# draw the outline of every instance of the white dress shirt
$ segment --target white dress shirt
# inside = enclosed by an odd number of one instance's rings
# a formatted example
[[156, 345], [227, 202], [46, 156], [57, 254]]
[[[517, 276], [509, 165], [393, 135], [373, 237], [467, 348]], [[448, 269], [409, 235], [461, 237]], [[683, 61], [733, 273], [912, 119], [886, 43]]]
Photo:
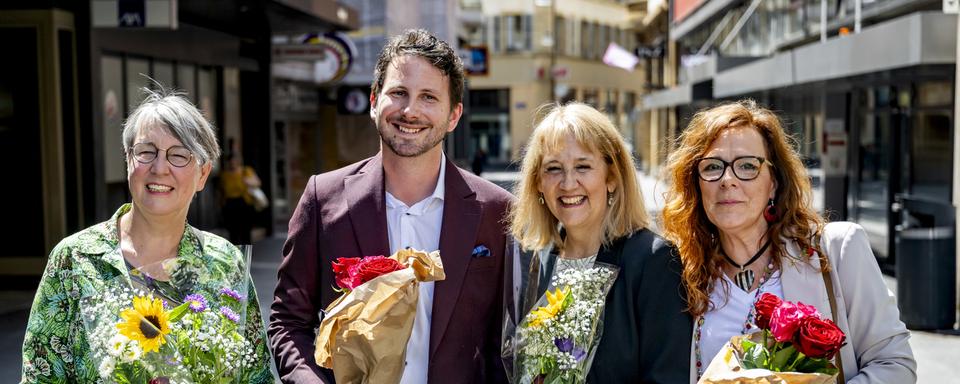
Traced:
[[[772, 293], [783, 299], [783, 292], [779, 269], [758, 288], [761, 292], [754, 291], [746, 292], [739, 288], [725, 273], [721, 273], [721, 278], [717, 280], [710, 295], [710, 302], [717, 308], [708, 312], [704, 315], [704, 321], [701, 331], [700, 347], [703, 370], [707, 367], [716, 355], [733, 336], [740, 335], [743, 330], [745, 322], [756, 299], [764, 293]], [[729, 297], [724, 287], [723, 280], [727, 282], [729, 289]], [[757, 332], [758, 328], [754, 327], [746, 333]]]
[[[409, 207], [386, 191], [386, 214], [390, 247], [390, 252], [394, 253], [401, 249], [410, 248], [430, 252], [438, 250], [442, 223], [444, 195], [445, 155], [442, 155], [438, 180], [433, 194]], [[416, 315], [411, 335], [406, 347], [405, 367], [400, 384], [418, 384], [427, 382], [429, 362], [430, 335], [434, 288], [434, 282], [420, 283]]]

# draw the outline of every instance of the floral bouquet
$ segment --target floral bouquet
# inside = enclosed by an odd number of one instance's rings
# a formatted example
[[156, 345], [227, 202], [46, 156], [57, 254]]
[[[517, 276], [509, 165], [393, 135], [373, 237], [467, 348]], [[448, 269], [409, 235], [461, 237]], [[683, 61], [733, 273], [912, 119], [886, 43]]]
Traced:
[[831, 361], [844, 344], [845, 336], [832, 320], [823, 319], [815, 307], [798, 302], [785, 301], [770, 293], [764, 293], [754, 305], [756, 324], [761, 331], [748, 335], [734, 337], [717, 355], [705, 371], [699, 383], [829, 383], [835, 379], [838, 369]]
[[519, 324], [510, 336], [505, 336], [505, 349], [513, 358], [505, 363], [513, 383], [584, 383], [590, 369], [595, 351], [602, 334], [602, 318], [606, 297], [618, 274], [618, 269], [611, 265], [596, 263], [593, 267], [584, 269], [566, 269], [554, 275], [544, 295], [536, 302], [535, 307], [520, 320]]
[[369, 256], [361, 258], [339, 258], [332, 263], [336, 283], [343, 295], [327, 307], [317, 333], [315, 359], [320, 366], [332, 369], [338, 383], [381, 382], [399, 382], [404, 368], [406, 345], [411, 333], [416, 313], [420, 282], [444, 280], [445, 276], [439, 252], [428, 253], [404, 248], [390, 257], [378, 256]]
[[81, 298], [80, 309], [93, 359], [100, 377], [104, 383], [247, 383], [255, 361], [254, 347], [245, 335], [246, 293], [250, 284], [242, 268], [236, 275], [238, 281], [222, 281], [217, 289], [196, 281], [197, 274], [192, 274], [190, 290], [178, 296], [174, 282], [179, 280], [176, 273], [162, 287], [146, 286], [135, 282], [140, 274], [133, 270], [129, 276], [121, 275], [107, 282], [92, 295]]

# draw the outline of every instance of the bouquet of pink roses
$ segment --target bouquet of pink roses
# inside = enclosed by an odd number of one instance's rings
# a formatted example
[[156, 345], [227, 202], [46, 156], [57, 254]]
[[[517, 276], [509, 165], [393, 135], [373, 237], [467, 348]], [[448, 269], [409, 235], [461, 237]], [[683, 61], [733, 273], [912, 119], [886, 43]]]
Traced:
[[823, 319], [815, 307], [798, 302], [785, 301], [773, 294], [765, 293], [755, 303], [755, 323], [761, 331], [750, 335], [736, 336], [717, 354], [700, 379], [701, 383], [831, 383], [839, 370], [831, 361], [844, 344], [845, 335], [831, 319]]

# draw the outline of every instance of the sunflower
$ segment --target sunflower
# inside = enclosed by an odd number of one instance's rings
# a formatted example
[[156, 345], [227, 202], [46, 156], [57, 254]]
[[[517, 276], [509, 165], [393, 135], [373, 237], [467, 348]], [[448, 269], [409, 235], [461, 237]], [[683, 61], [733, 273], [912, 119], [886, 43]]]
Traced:
[[530, 326], [537, 327], [544, 321], [554, 317], [565, 308], [570, 291], [569, 287], [565, 287], [565, 289], [557, 289], [553, 292], [547, 291], [546, 294], [549, 305], [540, 307], [532, 312], [533, 317], [530, 321]]
[[161, 299], [141, 296], [133, 298], [133, 308], [124, 309], [121, 314], [123, 320], [116, 325], [120, 333], [130, 339], [138, 341], [144, 352], [159, 352], [159, 346], [165, 343], [164, 335], [170, 333], [169, 322], [169, 314], [163, 311], [163, 304]]

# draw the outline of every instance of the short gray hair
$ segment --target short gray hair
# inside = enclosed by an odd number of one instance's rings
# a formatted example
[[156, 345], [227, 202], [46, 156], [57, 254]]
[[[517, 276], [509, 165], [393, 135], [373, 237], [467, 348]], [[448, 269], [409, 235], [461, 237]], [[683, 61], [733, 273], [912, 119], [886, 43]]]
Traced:
[[143, 128], [154, 124], [165, 130], [180, 141], [188, 149], [193, 153], [200, 165], [217, 162], [221, 154], [215, 131], [212, 125], [194, 105], [184, 97], [183, 93], [167, 89], [161, 86], [156, 91], [145, 87], [140, 89], [146, 96], [140, 104], [127, 118], [123, 127], [122, 138], [124, 153], [129, 154], [137, 134]]

